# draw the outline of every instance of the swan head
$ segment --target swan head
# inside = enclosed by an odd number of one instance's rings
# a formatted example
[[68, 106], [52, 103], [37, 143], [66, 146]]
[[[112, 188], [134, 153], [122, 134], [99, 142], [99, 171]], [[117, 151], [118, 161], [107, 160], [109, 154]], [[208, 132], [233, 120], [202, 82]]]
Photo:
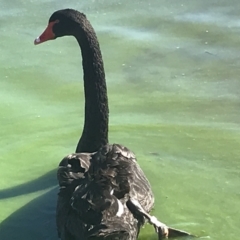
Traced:
[[54, 12], [50, 17], [49, 22], [46, 28], [42, 34], [38, 37], [35, 39], [34, 44], [36, 45], [44, 42], [49, 40], [53, 40], [59, 37], [66, 36], [75, 35], [76, 31], [79, 29], [78, 27], [81, 22], [84, 27], [84, 23], [86, 19], [86, 17], [84, 14], [77, 11], [73, 9], [65, 9]]

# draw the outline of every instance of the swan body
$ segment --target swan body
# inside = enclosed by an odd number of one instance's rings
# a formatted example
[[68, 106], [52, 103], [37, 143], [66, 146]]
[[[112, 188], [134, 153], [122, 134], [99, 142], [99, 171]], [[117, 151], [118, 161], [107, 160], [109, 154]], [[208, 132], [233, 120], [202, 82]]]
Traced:
[[109, 145], [108, 140], [108, 107], [107, 90], [103, 62], [99, 44], [94, 30], [84, 14], [72, 9], [64, 9], [53, 13], [49, 20], [48, 26], [41, 36], [35, 40], [35, 44], [39, 44], [45, 41], [68, 35], [75, 37], [81, 49], [84, 80], [85, 106], [85, 120], [82, 135], [76, 149], [76, 153], [68, 155], [60, 162], [57, 175], [60, 189], [58, 198], [56, 219], [59, 238], [63, 240], [108, 239], [134, 240], [137, 239], [140, 227], [144, 224], [144, 218], [140, 211], [132, 211], [128, 206], [128, 202], [132, 197], [141, 205], [141, 209], [149, 213], [153, 206], [154, 202], [154, 197], [148, 180], [138, 164], [135, 156], [130, 150], [123, 146], [118, 144]]
[[[136, 198], [147, 213], [151, 211], [154, 201], [153, 195], [149, 183], [137, 162], [135, 156], [130, 150], [123, 146], [118, 144], [108, 145], [101, 148], [97, 152], [88, 154], [82, 153], [77, 153], [69, 155], [60, 162], [58, 170], [58, 178], [60, 189], [57, 210], [57, 225], [60, 239], [121, 239], [132, 240], [137, 239], [140, 228], [146, 220], [141, 216], [135, 216], [127, 205], [130, 198]], [[90, 165], [85, 165], [87, 161]], [[74, 238], [69, 237], [74, 236]]]

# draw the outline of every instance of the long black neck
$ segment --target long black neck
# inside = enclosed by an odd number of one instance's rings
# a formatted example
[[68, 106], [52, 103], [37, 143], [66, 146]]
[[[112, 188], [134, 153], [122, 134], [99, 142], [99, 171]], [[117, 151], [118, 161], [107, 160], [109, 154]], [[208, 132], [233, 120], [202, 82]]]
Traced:
[[75, 152], [93, 152], [97, 151], [100, 147], [108, 143], [108, 117], [109, 111], [108, 106], [107, 89], [106, 85], [104, 67], [101, 53], [98, 41], [95, 33], [92, 27], [86, 19], [83, 23], [79, 24], [79, 29], [75, 35], [76, 38], [80, 46], [82, 55], [82, 62], [84, 77], [85, 106], [85, 118], [83, 131]]

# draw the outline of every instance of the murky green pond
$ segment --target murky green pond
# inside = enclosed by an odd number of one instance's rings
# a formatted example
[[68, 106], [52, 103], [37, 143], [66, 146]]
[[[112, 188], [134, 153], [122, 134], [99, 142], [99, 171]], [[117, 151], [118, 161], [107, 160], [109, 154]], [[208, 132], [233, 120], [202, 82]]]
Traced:
[[[106, 70], [110, 107], [110, 142], [122, 143], [135, 152], [142, 167], [151, 181], [156, 198], [155, 214], [168, 225], [191, 232], [199, 236], [217, 240], [238, 240], [240, 235], [240, 219], [239, 215], [240, 203], [240, 166], [239, 162], [240, 150], [240, 56], [240, 22], [239, 18], [240, 2], [235, 0], [186, 1], [162, 0], [76, 1], [52, 1], [1, 0], [0, 17], [0, 145], [0, 240], [56, 240], [55, 209], [57, 188], [56, 177], [56, 168], [60, 160], [69, 153], [74, 152], [83, 124], [83, 92], [81, 60], [77, 44], [73, 38], [63, 38], [37, 46], [33, 46], [33, 41], [44, 29], [52, 12], [59, 9], [69, 7], [78, 9], [86, 14], [96, 30], [102, 49]], [[141, 240], [156, 239], [153, 229], [148, 226], [142, 231]]]

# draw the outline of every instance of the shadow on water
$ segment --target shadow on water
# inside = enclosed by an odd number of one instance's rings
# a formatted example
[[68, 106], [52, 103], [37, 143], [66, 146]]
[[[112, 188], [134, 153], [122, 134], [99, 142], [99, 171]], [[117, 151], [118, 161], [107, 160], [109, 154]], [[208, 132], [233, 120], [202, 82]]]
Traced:
[[25, 184], [11, 188], [0, 191], [0, 199], [10, 198], [46, 189], [51, 188], [48, 192], [34, 199], [30, 202], [16, 211], [3, 221], [1, 222], [0, 227], [0, 239], [9, 240], [17, 240], [21, 239], [28, 240], [56, 240], [57, 236], [55, 220], [55, 211], [56, 207], [58, 187], [53, 187], [57, 185], [56, 174], [56, 170], [53, 170], [37, 179]]
[[56, 169], [53, 170], [34, 180], [30, 182], [25, 183], [18, 186], [12, 187], [13, 188], [4, 189], [0, 191], [0, 199], [2, 199], [14, 197], [31, 193], [38, 191], [44, 190], [52, 187], [56, 185], [57, 185]]
[[55, 188], [41, 196], [33, 200], [15, 212], [6, 219], [0, 224], [0, 239], [9, 240], [17, 240], [21, 239], [28, 240], [56, 240], [57, 236], [55, 220], [55, 213], [57, 197], [57, 188]]

